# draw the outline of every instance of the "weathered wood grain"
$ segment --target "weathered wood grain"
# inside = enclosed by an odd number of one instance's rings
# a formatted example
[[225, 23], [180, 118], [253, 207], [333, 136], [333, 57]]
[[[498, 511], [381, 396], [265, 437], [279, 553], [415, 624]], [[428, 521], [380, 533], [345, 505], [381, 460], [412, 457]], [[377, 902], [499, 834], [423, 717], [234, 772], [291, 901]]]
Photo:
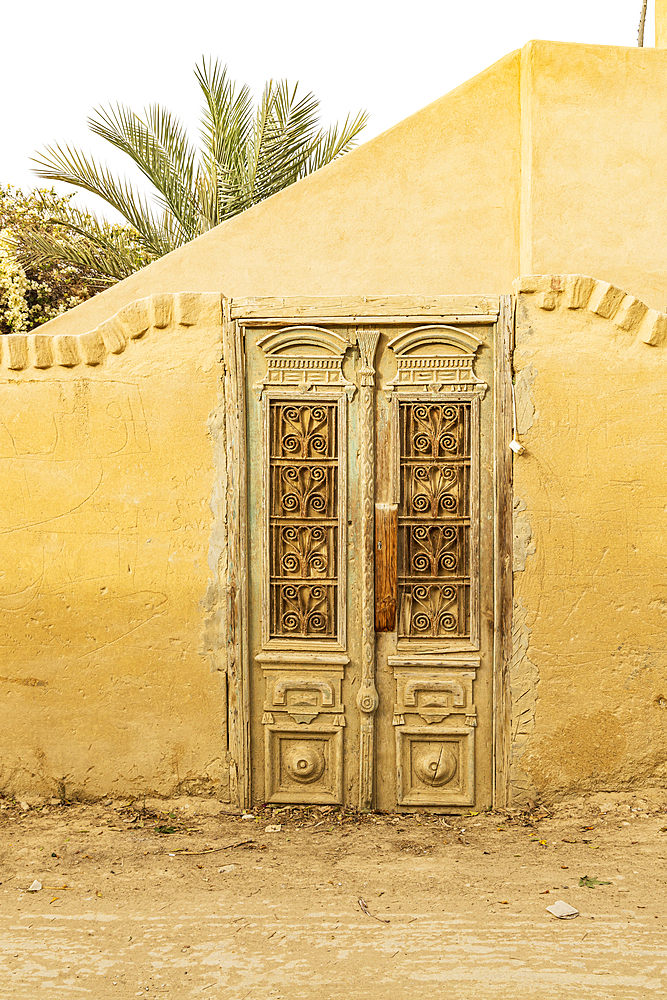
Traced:
[[396, 627], [397, 583], [397, 504], [376, 504], [375, 511], [375, 631], [380, 632], [393, 632]]
[[246, 322], [258, 318], [283, 318], [287, 317], [316, 319], [339, 317], [351, 323], [360, 322], [364, 318], [388, 317], [392, 318], [414, 316], [426, 320], [429, 316], [468, 317], [496, 317], [499, 309], [499, 296], [455, 295], [429, 297], [396, 295], [389, 296], [339, 297], [271, 297], [236, 299], [231, 302], [231, 315], [232, 319], [241, 318]]
[[510, 722], [511, 703], [509, 669], [511, 650], [513, 599], [512, 560], [512, 452], [509, 446], [512, 436], [512, 359], [514, 328], [514, 302], [511, 296], [501, 296], [495, 359], [495, 550], [494, 597], [495, 617], [494, 640], [494, 806], [502, 808], [509, 804]]
[[224, 582], [227, 598], [226, 618], [227, 624], [228, 720], [229, 746], [231, 758], [230, 788], [233, 802], [243, 809], [250, 805], [251, 787], [250, 756], [250, 719], [247, 634], [248, 587], [247, 564], [247, 519], [245, 381], [244, 346], [237, 324], [231, 320], [228, 305], [225, 301], [223, 329], [224, 392], [226, 431], [227, 514], [229, 527], [226, 555], [226, 578]]

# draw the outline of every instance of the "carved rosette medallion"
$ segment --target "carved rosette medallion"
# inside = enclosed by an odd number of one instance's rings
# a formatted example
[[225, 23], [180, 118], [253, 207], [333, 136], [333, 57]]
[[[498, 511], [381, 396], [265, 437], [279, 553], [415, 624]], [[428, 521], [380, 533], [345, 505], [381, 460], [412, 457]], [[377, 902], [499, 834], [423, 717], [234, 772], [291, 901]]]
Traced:
[[416, 775], [424, 785], [437, 787], [447, 784], [455, 775], [458, 763], [457, 758], [446, 745], [447, 744], [432, 744], [413, 753], [413, 768]]
[[292, 780], [305, 784], [317, 781], [322, 776], [325, 766], [324, 754], [315, 744], [299, 743], [291, 748], [285, 759], [285, 767]]

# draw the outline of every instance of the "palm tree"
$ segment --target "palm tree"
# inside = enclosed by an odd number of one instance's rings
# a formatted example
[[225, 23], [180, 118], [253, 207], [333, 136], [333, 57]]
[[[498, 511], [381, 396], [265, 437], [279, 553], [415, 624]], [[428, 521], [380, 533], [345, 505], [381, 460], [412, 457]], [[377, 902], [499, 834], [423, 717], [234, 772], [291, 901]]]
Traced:
[[146, 109], [143, 118], [121, 105], [97, 110], [88, 122], [92, 131], [129, 156], [152, 187], [154, 208], [128, 179], [115, 177], [109, 168], [74, 147], [57, 145], [49, 147], [35, 161], [40, 178], [68, 183], [99, 196], [127, 220], [128, 226], [110, 226], [107, 222], [69, 205], [66, 213], [52, 222], [66, 227], [72, 238], [66, 241], [42, 232], [28, 234], [21, 249], [24, 261], [33, 264], [56, 260], [97, 273], [100, 288], [107, 286], [304, 177], [348, 151], [369, 118], [366, 112], [348, 115], [343, 124], [323, 129], [318, 122], [319, 101], [311, 92], [302, 97], [285, 81], [268, 81], [259, 104], [255, 107], [248, 86], [238, 87], [217, 60], [202, 61], [194, 71], [204, 97], [200, 149], [194, 147], [181, 123], [172, 113], [156, 104]]

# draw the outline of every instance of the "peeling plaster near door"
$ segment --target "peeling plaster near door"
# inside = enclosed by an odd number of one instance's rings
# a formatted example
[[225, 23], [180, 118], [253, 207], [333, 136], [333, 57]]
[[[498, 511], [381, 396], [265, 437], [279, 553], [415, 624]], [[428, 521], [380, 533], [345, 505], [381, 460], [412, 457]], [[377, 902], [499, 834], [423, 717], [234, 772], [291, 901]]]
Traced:
[[521, 601], [514, 601], [512, 640], [512, 656], [510, 664], [511, 714], [511, 750], [510, 775], [511, 803], [516, 804], [538, 795], [530, 777], [520, 768], [521, 759], [527, 747], [529, 739], [534, 730], [538, 696], [539, 670], [529, 659], [528, 652], [531, 631], [527, 624], [528, 610]]

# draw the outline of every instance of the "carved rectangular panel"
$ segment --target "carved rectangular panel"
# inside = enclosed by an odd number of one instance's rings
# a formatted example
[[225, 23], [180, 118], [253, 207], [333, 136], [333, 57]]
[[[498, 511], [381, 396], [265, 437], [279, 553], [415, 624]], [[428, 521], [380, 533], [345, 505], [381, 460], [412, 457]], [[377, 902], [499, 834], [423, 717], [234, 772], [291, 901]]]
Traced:
[[339, 674], [334, 670], [324, 668], [318, 671], [312, 669], [308, 672], [299, 672], [293, 668], [289, 673], [279, 670], [269, 670], [265, 672], [266, 697], [264, 707], [264, 722], [288, 722], [287, 715], [293, 722], [308, 724], [318, 719], [319, 724], [331, 723], [337, 726], [345, 726], [344, 709], [341, 698], [342, 670]]
[[319, 803], [338, 804], [342, 803], [343, 729], [326, 726], [282, 726], [267, 724], [265, 728], [265, 777], [266, 801], [274, 803]]
[[339, 512], [338, 483], [339, 476], [338, 405], [333, 401], [312, 402], [273, 400], [269, 401], [269, 516], [270, 638], [316, 639], [338, 637], [338, 553]]
[[397, 800], [400, 805], [447, 806], [465, 806], [474, 804], [474, 728], [417, 727], [401, 726], [396, 728], [397, 782]]
[[461, 639], [471, 637], [471, 583], [471, 528], [473, 492], [476, 487], [472, 480], [472, 449], [476, 444], [473, 440], [472, 401], [437, 401], [429, 399], [423, 401], [399, 400], [400, 480], [400, 503], [398, 517], [398, 552], [399, 638], [414, 640]]
[[425, 672], [408, 669], [395, 670], [397, 693], [397, 701], [394, 706], [394, 725], [402, 725], [407, 715], [411, 724], [418, 724], [418, 718], [427, 725], [443, 723], [446, 719], [453, 725], [465, 723], [466, 726], [473, 728], [477, 725], [477, 715], [473, 697], [473, 686], [476, 673], [474, 669], [456, 671], [442, 668]]
[[395, 672], [397, 693], [393, 721], [396, 733], [398, 803], [406, 805], [468, 805], [474, 803], [474, 734], [477, 724], [477, 713], [473, 697], [476, 670], [441, 670], [417, 671], [406, 668]]

